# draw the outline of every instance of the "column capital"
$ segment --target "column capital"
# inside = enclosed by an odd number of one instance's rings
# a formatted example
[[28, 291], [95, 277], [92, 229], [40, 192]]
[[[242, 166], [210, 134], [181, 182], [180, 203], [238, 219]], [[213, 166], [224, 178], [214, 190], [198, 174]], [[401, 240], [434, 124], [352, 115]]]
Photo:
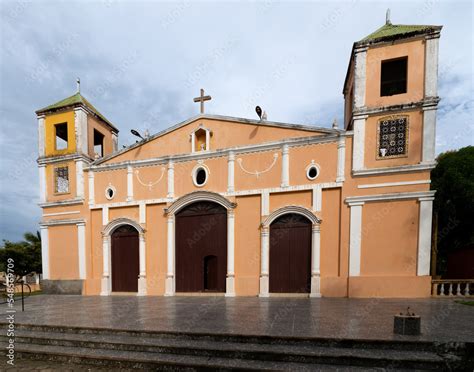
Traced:
[[228, 160], [230, 161], [234, 161], [235, 159], [235, 153], [232, 151], [230, 151], [228, 155]]
[[361, 206], [365, 204], [365, 202], [361, 201], [356, 201], [352, 202], [351, 201], [347, 202], [347, 203], [349, 207], [357, 206]]

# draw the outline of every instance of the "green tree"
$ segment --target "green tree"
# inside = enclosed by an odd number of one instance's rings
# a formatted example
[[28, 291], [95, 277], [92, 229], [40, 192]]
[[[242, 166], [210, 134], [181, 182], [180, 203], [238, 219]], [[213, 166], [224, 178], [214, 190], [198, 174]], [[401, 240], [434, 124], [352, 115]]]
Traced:
[[473, 216], [474, 206], [474, 146], [469, 146], [455, 151], [451, 151], [440, 154], [437, 159], [437, 165], [431, 175], [432, 180], [431, 188], [436, 191], [434, 206], [435, 217], [438, 221], [437, 248], [437, 274], [443, 274], [446, 269], [447, 254], [457, 249], [473, 246], [474, 242], [474, 220]]
[[7, 240], [3, 240], [3, 245], [0, 249], [0, 271], [6, 271], [6, 267], [7, 259], [12, 258], [14, 261], [14, 271], [17, 276], [23, 276], [33, 272], [40, 273], [42, 272], [41, 263], [41, 241], [39, 232], [34, 233], [28, 232], [24, 234], [24, 240], [19, 242], [12, 242]]

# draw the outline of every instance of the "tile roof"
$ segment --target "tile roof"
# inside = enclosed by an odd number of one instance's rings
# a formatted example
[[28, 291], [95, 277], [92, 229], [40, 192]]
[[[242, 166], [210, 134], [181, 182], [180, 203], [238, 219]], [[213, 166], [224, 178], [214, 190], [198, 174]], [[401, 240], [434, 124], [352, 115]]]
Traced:
[[87, 107], [103, 121], [111, 127], [118, 132], [118, 129], [103, 115], [84, 97], [78, 92], [78, 93], [66, 98], [51, 105], [45, 107], [36, 111], [36, 114], [39, 114], [71, 106], [78, 106], [83, 105]]

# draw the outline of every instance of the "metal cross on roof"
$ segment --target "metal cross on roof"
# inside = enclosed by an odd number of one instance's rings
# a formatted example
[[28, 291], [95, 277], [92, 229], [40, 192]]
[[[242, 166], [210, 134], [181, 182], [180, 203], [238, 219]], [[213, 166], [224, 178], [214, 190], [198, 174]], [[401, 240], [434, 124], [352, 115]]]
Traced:
[[200, 96], [193, 99], [195, 103], [196, 102], [200, 102], [200, 112], [201, 114], [204, 113], [204, 102], [212, 99], [212, 97], [208, 95], [206, 97], [204, 94], [204, 89], [200, 89]]

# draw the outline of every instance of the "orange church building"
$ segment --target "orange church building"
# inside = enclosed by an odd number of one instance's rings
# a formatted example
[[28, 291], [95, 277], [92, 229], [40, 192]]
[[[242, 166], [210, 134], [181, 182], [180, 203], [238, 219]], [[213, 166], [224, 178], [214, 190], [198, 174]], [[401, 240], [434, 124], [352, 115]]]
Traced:
[[431, 216], [435, 191], [430, 191], [430, 170], [435, 166], [435, 133], [438, 98], [437, 90], [438, 46], [441, 26], [392, 25], [389, 21], [381, 28], [353, 45], [344, 86], [344, 124], [323, 127], [259, 120], [204, 114], [193, 117], [125, 148], [118, 149], [118, 129], [79, 93], [37, 111], [39, 134], [39, 159], [43, 284], [44, 290], [107, 296], [117, 294], [164, 296], [189, 295], [351, 297], [430, 297]]

